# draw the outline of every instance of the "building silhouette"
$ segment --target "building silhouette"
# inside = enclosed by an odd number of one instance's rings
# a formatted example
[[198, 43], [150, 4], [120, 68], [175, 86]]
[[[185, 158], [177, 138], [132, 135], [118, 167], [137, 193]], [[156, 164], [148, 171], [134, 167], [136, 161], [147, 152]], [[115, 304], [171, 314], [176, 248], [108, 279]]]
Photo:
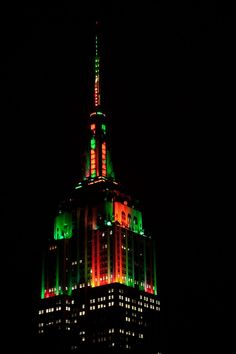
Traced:
[[158, 295], [155, 241], [145, 233], [139, 203], [129, 195], [124, 188], [115, 178], [110, 154], [109, 135], [109, 120], [102, 109], [101, 100], [100, 67], [99, 38], [97, 28], [95, 39], [95, 72], [93, 108], [88, 118], [88, 129], [84, 136], [87, 142], [87, 148], [82, 177], [68, 197], [60, 204], [54, 223], [54, 233], [43, 256], [42, 271], [41, 297], [37, 311], [38, 348], [54, 353], [130, 353], [160, 353], [160, 299]]

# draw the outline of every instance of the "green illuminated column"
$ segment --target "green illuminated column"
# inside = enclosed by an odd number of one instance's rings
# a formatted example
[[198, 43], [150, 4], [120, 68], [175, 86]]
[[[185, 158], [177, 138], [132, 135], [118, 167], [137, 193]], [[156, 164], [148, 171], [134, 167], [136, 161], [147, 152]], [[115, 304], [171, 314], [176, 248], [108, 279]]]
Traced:
[[156, 263], [156, 244], [154, 240], [153, 243], [153, 274], [154, 280], [153, 278], [154, 290], [154, 294], [157, 295], [157, 278]]
[[135, 273], [134, 269], [135, 271], [134, 262], [134, 236], [132, 233], [132, 250], [131, 248], [132, 256], [132, 277], [133, 287], [134, 285]]
[[126, 241], [125, 245], [126, 249], [126, 276], [125, 274], [126, 280], [126, 285], [130, 285], [129, 276], [129, 260], [128, 245], [128, 240], [127, 233], [128, 232], [124, 231], [126, 234]]
[[115, 177], [115, 176], [112, 163], [111, 158], [110, 152], [108, 148], [107, 151], [107, 176], [114, 179]]
[[[72, 293], [72, 273], [71, 256], [71, 244], [72, 243], [68, 242], [68, 261], [67, 265], [68, 269], [67, 267], [68, 275], [68, 295], [71, 295]], [[67, 239], [66, 242], [68, 241]]]
[[79, 233], [79, 228], [80, 214], [80, 210], [78, 207], [77, 212], [77, 224], [76, 222], [77, 228], [77, 232], [76, 230], [77, 234], [76, 237], [77, 237], [76, 241], [76, 245], [77, 249], [76, 250], [77, 254], [76, 258], [77, 262], [77, 274], [76, 281], [78, 285], [80, 281], [80, 251], [79, 243], [80, 239], [79, 236], [81, 236], [77, 233]]
[[59, 247], [57, 247], [56, 252], [56, 274], [55, 281], [56, 295], [59, 295]]
[[147, 240], [143, 239], [143, 246], [144, 262], [144, 289], [146, 292], [147, 278], [147, 264], [146, 260], [147, 262], [146, 257], [146, 241]]
[[110, 284], [111, 279], [110, 275], [111, 277], [110, 266], [110, 240], [111, 234], [110, 236], [110, 231], [106, 231], [108, 232], [107, 239], [107, 256], [108, 268], [107, 266], [108, 271], [107, 276], [108, 274], [108, 283]]
[[85, 233], [84, 237], [85, 239], [85, 243], [84, 245], [85, 249], [84, 250], [85, 254], [84, 258], [85, 266], [84, 272], [85, 270], [85, 283], [87, 286], [88, 276], [88, 250], [87, 246], [88, 240], [88, 231], [87, 227], [88, 223], [88, 207], [85, 208], [85, 212], [84, 219], [85, 217], [84, 223], [85, 227], [84, 229]]
[[42, 264], [42, 272], [41, 287], [41, 299], [44, 299], [45, 295], [45, 255], [43, 255]]

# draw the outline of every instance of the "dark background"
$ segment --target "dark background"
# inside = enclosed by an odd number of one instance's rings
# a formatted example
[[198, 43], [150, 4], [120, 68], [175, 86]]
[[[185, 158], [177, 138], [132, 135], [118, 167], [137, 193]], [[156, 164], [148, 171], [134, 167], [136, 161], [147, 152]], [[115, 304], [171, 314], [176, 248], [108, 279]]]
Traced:
[[103, 36], [101, 64], [102, 70], [102, 100], [111, 124], [112, 154], [117, 176], [141, 202], [144, 216], [144, 227], [157, 240], [158, 250], [159, 286], [161, 291], [163, 327], [162, 340], [165, 353], [185, 352], [190, 353], [212, 352], [213, 346], [225, 350], [222, 329], [231, 296], [225, 297], [226, 287], [232, 276], [231, 252], [223, 246], [222, 239], [229, 234], [220, 232], [220, 213], [215, 213], [219, 202], [222, 171], [227, 175], [229, 167], [225, 158], [223, 166], [218, 163], [223, 154], [221, 147], [226, 139], [230, 150], [232, 142], [223, 135], [222, 126], [218, 127], [215, 112], [219, 113], [221, 105], [218, 100], [214, 111], [213, 104], [219, 81], [227, 75], [227, 65], [222, 75], [224, 63], [232, 65], [234, 53], [231, 49], [235, 42], [235, 17], [218, 12], [214, 6], [201, 8], [190, 3], [172, 5], [149, 2], [141, 3], [122, 1], [98, 2], [86, 1], [86, 3], [61, 7], [21, 4], [17, 7], [2, 7], [1, 36], [1, 210], [2, 304], [4, 334], [8, 347], [16, 352], [22, 348], [31, 354], [32, 312], [39, 296], [41, 251], [52, 234], [54, 216], [59, 202], [76, 181], [80, 173], [84, 130], [90, 108], [93, 73], [94, 24], [97, 17], [101, 20]]

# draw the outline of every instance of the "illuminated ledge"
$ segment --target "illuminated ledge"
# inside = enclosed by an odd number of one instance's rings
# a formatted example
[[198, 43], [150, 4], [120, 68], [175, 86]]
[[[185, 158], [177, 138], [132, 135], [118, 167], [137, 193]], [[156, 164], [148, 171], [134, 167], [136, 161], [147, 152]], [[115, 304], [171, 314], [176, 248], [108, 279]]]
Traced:
[[98, 111], [99, 112], [92, 112], [90, 115], [90, 117], [99, 115], [102, 116], [106, 117], [107, 116], [103, 113]]
[[116, 185], [118, 185], [118, 182], [112, 181], [105, 177], [100, 176], [96, 178], [90, 178], [85, 181], [81, 182], [79, 182], [77, 186], [76, 185], [75, 189], [79, 189], [86, 185], [90, 185], [102, 182], [110, 182]]

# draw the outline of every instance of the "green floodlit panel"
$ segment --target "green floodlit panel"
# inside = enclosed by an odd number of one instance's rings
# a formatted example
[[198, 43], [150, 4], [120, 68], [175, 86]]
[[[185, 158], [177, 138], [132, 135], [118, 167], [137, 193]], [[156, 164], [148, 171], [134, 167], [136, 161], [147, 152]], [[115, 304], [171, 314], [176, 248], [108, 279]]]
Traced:
[[88, 153], [87, 151], [86, 158], [85, 173], [85, 177], [84, 179], [88, 178], [90, 175], [90, 152]]
[[98, 111], [98, 112], [95, 113], [98, 115], [105, 115], [103, 113]]
[[92, 137], [90, 142], [91, 148], [91, 149], [95, 149], [96, 147], [96, 141], [94, 137]]
[[129, 273], [129, 260], [128, 247], [129, 249], [128, 244], [128, 239], [127, 234], [126, 232], [125, 243], [126, 241], [125, 249], [126, 253], [125, 251], [126, 255], [125, 257], [126, 261], [126, 280], [125, 284], [129, 286], [130, 284], [131, 286], [130, 282]]
[[68, 295], [71, 295], [72, 293], [72, 286], [70, 284], [68, 291]]
[[59, 252], [57, 248], [56, 253], [57, 251], [56, 256], [56, 272], [55, 281], [56, 295], [59, 295]]
[[139, 233], [142, 228], [142, 213], [140, 211], [133, 209], [132, 212], [133, 222], [133, 226], [134, 232], [135, 232]]
[[107, 221], [107, 225], [108, 225], [112, 222], [113, 214], [113, 202], [107, 201], [104, 203], [105, 211], [105, 220]]
[[134, 237], [132, 237], [132, 283], [134, 287], [134, 274], [135, 270], [134, 261]]
[[156, 244], [154, 240], [153, 243], [153, 266], [154, 270], [153, 268], [154, 274], [153, 273], [154, 282], [154, 294], [157, 295], [157, 277], [156, 262]]
[[115, 176], [111, 160], [111, 158], [109, 150], [107, 148], [107, 177], [113, 178], [114, 180]]
[[42, 276], [41, 291], [41, 299], [44, 299], [45, 295], [45, 260], [43, 255], [42, 268]]
[[57, 240], [67, 238], [71, 238], [72, 234], [72, 217], [71, 213], [67, 212], [63, 212], [65, 213], [60, 214], [55, 218], [54, 231], [54, 239]]
[[147, 280], [147, 266], [146, 251], [146, 241], [147, 240], [143, 239], [143, 248], [144, 260], [143, 258], [144, 262], [144, 289], [146, 292]]

